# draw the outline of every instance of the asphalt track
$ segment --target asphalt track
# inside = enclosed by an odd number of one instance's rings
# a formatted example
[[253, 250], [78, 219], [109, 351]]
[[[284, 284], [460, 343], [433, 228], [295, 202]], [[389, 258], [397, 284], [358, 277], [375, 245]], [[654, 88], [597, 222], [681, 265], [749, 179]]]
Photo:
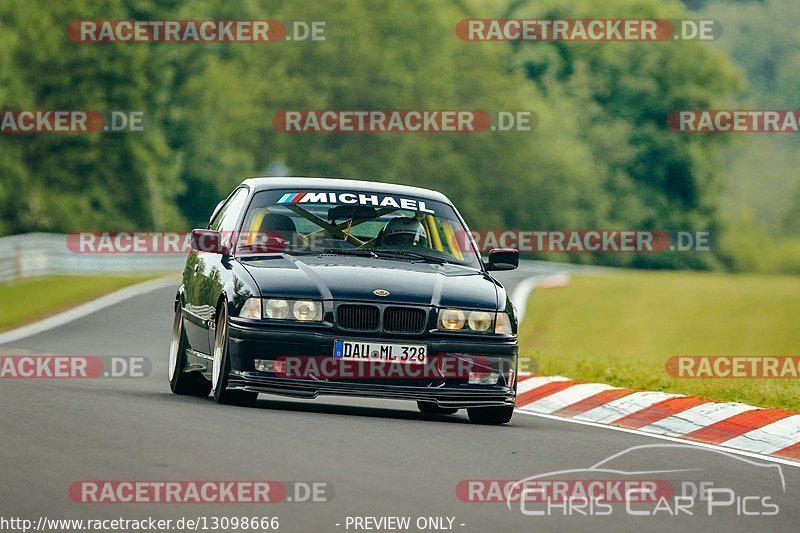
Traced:
[[[154, 369], [147, 378], [31, 380], [7, 379], [0, 382], [0, 517], [47, 518], [160, 518], [242, 516], [278, 516], [282, 532], [318, 532], [356, 531], [346, 517], [410, 516], [412, 532], [418, 517], [454, 517], [453, 530], [466, 532], [515, 531], [702, 531], [795, 531], [800, 517], [800, 469], [788, 465], [758, 466], [753, 460], [704, 449], [678, 446], [648, 437], [516, 413], [508, 427], [471, 426], [464, 413], [425, 419], [412, 403], [324, 398], [305, 402], [261, 395], [256, 408], [220, 407], [210, 398], [179, 397], [169, 393], [166, 368], [174, 287], [149, 292], [65, 325], [3, 346], [2, 353], [26, 354], [47, 353], [148, 357]], [[709, 518], [706, 502], [698, 502], [691, 515], [630, 516], [622, 503], [615, 505], [611, 516], [564, 516], [564, 509], [551, 509], [551, 516], [523, 515], [518, 504], [461, 502], [455, 493], [459, 481], [467, 479], [515, 480], [562, 470], [583, 469], [636, 446], [645, 446], [614, 459], [612, 467], [643, 479], [713, 483], [715, 488], [731, 488], [748, 510], [771, 510], [760, 505], [764, 496], [780, 507], [776, 516], [742, 516], [735, 505], [714, 507]], [[248, 480], [325, 481], [333, 487], [333, 498], [327, 503], [285, 503], [266, 505], [75, 504], [68, 496], [68, 487], [78, 480]], [[538, 271], [530, 266], [503, 278], [509, 288]], [[570, 479], [600, 479], [598, 472], [574, 472]]]

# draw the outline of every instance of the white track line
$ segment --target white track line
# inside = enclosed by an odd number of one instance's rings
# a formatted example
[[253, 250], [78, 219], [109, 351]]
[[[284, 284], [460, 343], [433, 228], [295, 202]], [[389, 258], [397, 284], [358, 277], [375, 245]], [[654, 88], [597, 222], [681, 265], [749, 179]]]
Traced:
[[562, 271], [555, 271], [555, 272], [536, 274], [521, 281], [511, 293], [509, 297], [516, 310], [516, 316], [518, 325], [522, 324], [531, 293], [538, 283], [544, 285], [548, 283], [554, 282], [559, 284], [569, 280], [569, 273]]
[[709, 402], [685, 410], [641, 428], [644, 432], [664, 434], [670, 436], [681, 436], [711, 425], [744, 412], [756, 409], [757, 407], [740, 403], [729, 402], [725, 403]]
[[530, 294], [535, 287], [536, 283], [542, 276], [538, 275], [530, 277], [517, 284], [516, 288], [511, 293], [510, 298], [516, 310], [516, 315], [518, 326], [522, 324]]
[[0, 345], [5, 344], [55, 328], [84, 317], [133, 297], [138, 296], [162, 288], [180, 283], [175, 276], [169, 276], [143, 282], [127, 287], [85, 303], [61, 313], [44, 319], [0, 334]]
[[704, 448], [712, 449], [729, 453], [758, 459], [769, 462], [778, 463], [800, 468], [800, 462], [782, 458], [726, 447], [698, 442], [670, 436], [642, 432], [641, 430], [624, 428], [605, 424], [567, 418], [546, 414], [529, 412], [522, 410], [517, 410], [516, 412], [523, 415], [532, 416], [568, 423], [572, 423], [621, 432], [673, 442]]
[[583, 421], [598, 423], [609, 423], [649, 407], [662, 401], [683, 395], [673, 394], [656, 391], [644, 391], [642, 392], [636, 392], [617, 399], [575, 416], [574, 418]]

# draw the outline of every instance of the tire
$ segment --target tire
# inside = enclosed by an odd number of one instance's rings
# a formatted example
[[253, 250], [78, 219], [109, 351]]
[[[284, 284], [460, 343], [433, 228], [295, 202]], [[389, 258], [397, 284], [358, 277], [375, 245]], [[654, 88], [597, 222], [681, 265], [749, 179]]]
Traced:
[[472, 423], [486, 425], [499, 425], [507, 423], [511, 420], [514, 410], [514, 406], [500, 406], [496, 407], [468, 408], [468, 417]]
[[176, 309], [173, 325], [168, 364], [168, 377], [171, 391], [175, 394], [182, 395], [198, 396], [203, 397], [208, 395], [211, 389], [211, 384], [203, 376], [198, 373], [185, 372], [186, 362], [186, 336], [184, 331], [180, 305]]
[[227, 389], [228, 385], [230, 369], [228, 323], [227, 305], [223, 303], [220, 307], [217, 319], [213, 355], [212, 380], [211, 385], [215, 401], [220, 404], [246, 406], [253, 406], [257, 399], [258, 393]]
[[435, 414], [442, 415], [449, 415], [457, 413], [459, 409], [455, 408], [446, 408], [440, 407], [433, 402], [421, 401], [417, 401], [417, 405], [420, 412], [424, 414], [435, 415]]

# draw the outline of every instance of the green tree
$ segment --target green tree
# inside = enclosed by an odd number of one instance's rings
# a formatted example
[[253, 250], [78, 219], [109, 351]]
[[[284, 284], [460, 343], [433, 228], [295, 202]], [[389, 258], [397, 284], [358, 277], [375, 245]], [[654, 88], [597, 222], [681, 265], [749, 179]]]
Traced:
[[[546, 95], [561, 95], [580, 111], [576, 135], [590, 150], [596, 176], [606, 197], [602, 219], [607, 226], [653, 229], [715, 229], [718, 222], [716, 207], [720, 185], [715, 175], [715, 154], [722, 137], [679, 135], [665, 127], [669, 112], [682, 109], [714, 108], [736, 89], [740, 81], [734, 67], [721, 53], [700, 42], [671, 42], [533, 42], [513, 43], [512, 69], [524, 72], [527, 78]], [[600, 0], [580, 0], [567, 4], [553, 0], [513, 2], [504, 16], [511, 18], [680, 18], [686, 14], [676, 5], [665, 5], [655, 0], [621, 0], [611, 3]], [[630, 259], [640, 266], [673, 266], [690, 261], [693, 266], [704, 266], [697, 257], [664, 255], [643, 257], [603, 257], [615, 261]]]

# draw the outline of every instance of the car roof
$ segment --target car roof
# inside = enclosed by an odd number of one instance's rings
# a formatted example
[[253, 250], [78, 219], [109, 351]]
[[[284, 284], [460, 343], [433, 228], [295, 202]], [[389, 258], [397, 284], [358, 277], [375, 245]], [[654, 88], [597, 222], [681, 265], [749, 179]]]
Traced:
[[450, 200], [443, 194], [437, 191], [418, 187], [380, 182], [334, 178], [308, 177], [255, 177], [244, 180], [242, 184], [250, 187], [255, 191], [278, 189], [319, 189], [342, 190], [361, 192], [369, 192], [417, 197], [451, 204]]

